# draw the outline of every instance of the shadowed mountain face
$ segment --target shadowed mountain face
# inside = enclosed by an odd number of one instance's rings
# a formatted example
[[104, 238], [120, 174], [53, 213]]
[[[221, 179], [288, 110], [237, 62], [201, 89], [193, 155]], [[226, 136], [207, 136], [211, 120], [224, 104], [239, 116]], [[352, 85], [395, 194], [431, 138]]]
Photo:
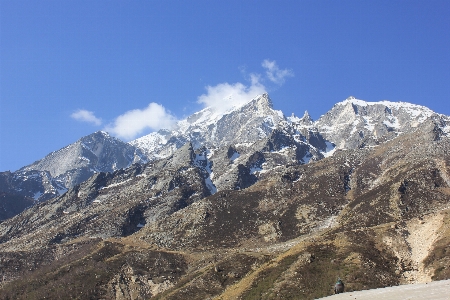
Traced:
[[[96, 173], [59, 196], [43, 201], [0, 223], [1, 288], [0, 299], [45, 298], [158, 299], [313, 299], [332, 294], [337, 277], [343, 280], [348, 291], [449, 278], [450, 242], [450, 168], [448, 118], [421, 107], [388, 103], [369, 104], [355, 99], [346, 99], [314, 123], [307, 114], [302, 118], [282, 117], [260, 136], [249, 134], [244, 142], [230, 138], [225, 145], [214, 140], [213, 129], [224, 116], [215, 116], [214, 122], [202, 121], [211, 131], [199, 133], [192, 141], [184, 134], [192, 129], [165, 132], [167, 139], [157, 145], [134, 144], [134, 153], [145, 153], [147, 162], [134, 164], [124, 168]], [[273, 111], [265, 97], [223, 115], [234, 120], [243, 110], [249, 118], [250, 106], [262, 114]], [[0, 178], [6, 197], [14, 192], [12, 181], [16, 174], [4, 172]], [[199, 131], [201, 116], [190, 120]], [[175, 143], [185, 138], [190, 141], [180, 147]], [[347, 130], [349, 139], [343, 138]]]

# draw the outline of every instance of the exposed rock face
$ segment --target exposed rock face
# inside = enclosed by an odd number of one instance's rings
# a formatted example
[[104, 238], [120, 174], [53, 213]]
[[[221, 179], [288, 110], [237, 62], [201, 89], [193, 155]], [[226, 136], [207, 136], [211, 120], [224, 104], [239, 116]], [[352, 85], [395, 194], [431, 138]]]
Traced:
[[[342, 278], [348, 291], [450, 278], [450, 253], [450, 147], [448, 118], [420, 108], [419, 112], [389, 105], [363, 103], [359, 100], [351, 99], [333, 107], [332, 112], [313, 122], [307, 114], [302, 118], [280, 118], [268, 132], [260, 136], [249, 134], [245, 144], [232, 139], [223, 145], [209, 132], [200, 132], [193, 141], [177, 145], [189, 137], [166, 132], [165, 142], [154, 148], [156, 155], [146, 163], [136, 164], [109, 172], [97, 172], [62, 195], [37, 204], [0, 223], [0, 298], [40, 298], [163, 299], [314, 299], [331, 294], [336, 277]], [[16, 174], [4, 172], [0, 177], [5, 197], [14, 193], [12, 182]], [[399, 126], [393, 131], [386, 130], [386, 118], [397, 118]], [[257, 112], [266, 108], [262, 97], [252, 104]], [[203, 113], [190, 118], [190, 126], [199, 126]], [[230, 112], [228, 117], [236, 121], [234, 113], [246, 106]], [[349, 141], [343, 138], [349, 129]], [[355, 133], [363, 130], [365, 138]], [[371, 122], [360, 124], [367, 117]], [[249, 114], [250, 105], [244, 111]]]

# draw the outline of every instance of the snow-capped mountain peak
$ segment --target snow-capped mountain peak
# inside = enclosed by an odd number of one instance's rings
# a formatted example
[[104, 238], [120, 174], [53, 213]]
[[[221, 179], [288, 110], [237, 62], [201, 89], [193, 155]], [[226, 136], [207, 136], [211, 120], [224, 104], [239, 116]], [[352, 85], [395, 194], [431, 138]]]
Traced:
[[315, 125], [324, 136], [338, 146], [338, 148], [353, 148], [365, 145], [375, 145], [383, 141], [391, 139], [405, 132], [412, 130], [430, 118], [441, 116], [426, 107], [404, 102], [397, 102], [385, 101], [371, 102], [358, 99], [354, 97], [350, 97], [345, 100], [334, 105], [332, 109], [324, 115], [319, 118]]
[[234, 143], [252, 143], [267, 136], [280, 122], [286, 119], [281, 111], [274, 110], [272, 102], [268, 94], [262, 94], [243, 104], [236, 105], [229, 109], [224, 111], [218, 110], [211, 107], [205, 108], [178, 122], [173, 129], [150, 134], [130, 142], [131, 145], [141, 148], [151, 159], [168, 156], [188, 141], [192, 142], [195, 149], [205, 146], [209, 148], [215, 148]]
[[[19, 181], [36, 177], [36, 188], [26, 195], [33, 195], [39, 201], [50, 195], [57, 195], [85, 180], [97, 172], [113, 172], [119, 169], [128, 167], [134, 163], [142, 163], [168, 157], [187, 143], [191, 143], [194, 150], [204, 147], [210, 158], [232, 144], [240, 155], [231, 161], [237, 168], [240, 164], [267, 171], [288, 160], [303, 163], [309, 161], [311, 157], [315, 160], [331, 155], [335, 149], [352, 149], [362, 147], [371, 147], [395, 138], [401, 134], [415, 130], [428, 120], [436, 124], [436, 138], [450, 134], [450, 119], [446, 116], [438, 114], [426, 107], [409, 103], [388, 101], [370, 102], [351, 97], [334, 105], [332, 109], [315, 122], [306, 110], [301, 119], [293, 115], [286, 118], [281, 111], [275, 110], [268, 94], [262, 94], [248, 101], [223, 110], [208, 107], [179, 122], [171, 129], [163, 129], [127, 143], [110, 136], [107, 132], [99, 131], [80, 139], [76, 142], [50, 154], [40, 160], [13, 173]], [[216, 179], [221, 176], [217, 168], [218, 164], [216, 159]], [[222, 170], [228, 170], [228, 165], [223, 165]], [[239, 175], [246, 171], [240, 167]], [[255, 156], [255, 152], [262, 152]]]
[[385, 112], [391, 113], [394, 111], [403, 111], [410, 114], [412, 118], [421, 116], [420, 117], [422, 123], [426, 118], [430, 117], [436, 113], [430, 109], [424, 106], [419, 105], [406, 102], [395, 102], [384, 100], [382, 101], [372, 102], [361, 100], [351, 96], [345, 100], [336, 104], [337, 105], [343, 106], [351, 104], [355, 109], [355, 113], [359, 113], [357, 112], [356, 107], [361, 107], [380, 106], [384, 106], [388, 108]]

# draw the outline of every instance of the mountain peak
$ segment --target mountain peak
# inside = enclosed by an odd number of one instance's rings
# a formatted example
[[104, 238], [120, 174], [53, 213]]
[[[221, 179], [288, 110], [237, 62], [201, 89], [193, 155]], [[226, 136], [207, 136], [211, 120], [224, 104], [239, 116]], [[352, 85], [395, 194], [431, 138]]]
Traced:
[[269, 110], [273, 110], [273, 103], [268, 94], [264, 92], [264, 94], [255, 97], [244, 105], [243, 104], [242, 108], [247, 107], [252, 107], [256, 110], [265, 111]]
[[314, 122], [307, 110], [306, 109], [302, 117], [300, 118], [294, 115], [294, 112], [291, 117], [287, 118], [292, 122], [297, 123], [299, 124], [308, 126], [313, 124]]
[[309, 120], [312, 122], [313, 120], [310, 115], [308, 111], [306, 109], [304, 113], [304, 114], [302, 118], [302, 119]]
[[349, 97], [343, 101], [338, 103], [338, 105], [354, 105], [364, 107], [362, 106], [367, 106], [367, 105], [372, 102], [369, 102], [362, 100], [356, 98], [352, 96]]

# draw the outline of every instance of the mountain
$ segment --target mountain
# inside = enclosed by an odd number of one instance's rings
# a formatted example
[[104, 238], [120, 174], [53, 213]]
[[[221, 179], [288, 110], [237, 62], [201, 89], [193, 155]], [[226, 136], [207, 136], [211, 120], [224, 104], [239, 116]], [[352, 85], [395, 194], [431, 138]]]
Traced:
[[116, 170], [128, 167], [134, 163], [141, 163], [146, 161], [146, 157], [137, 149], [131, 145], [111, 136], [105, 132], [99, 131], [78, 140], [78, 141], [48, 155], [42, 159], [22, 168], [15, 172], [4, 172], [0, 173], [0, 190], [17, 199], [15, 201], [27, 203], [29, 205], [33, 202], [44, 201], [63, 194], [70, 188], [86, 180], [94, 174], [98, 172], [112, 172]]
[[[173, 129], [160, 131], [126, 144], [116, 140], [118, 153], [128, 158], [120, 169], [117, 158], [97, 155], [104, 164], [91, 159], [93, 174], [86, 180], [67, 188], [67, 192], [33, 205], [27, 202], [16, 209], [30, 206], [12, 218], [11, 213], [0, 224], [0, 261], [3, 279], [0, 283], [0, 299], [50, 298], [143, 299], [314, 299], [330, 294], [337, 276], [344, 280], [347, 291], [358, 290], [449, 278], [450, 244], [450, 119], [423, 107], [405, 103], [367, 102], [351, 98], [337, 104], [315, 122], [306, 111], [303, 117], [287, 116], [273, 109], [269, 96], [263, 95], [224, 113], [218, 113], [208, 108], [180, 122]], [[55, 171], [44, 168], [56, 164], [40, 161], [20, 172], [35, 172], [36, 182], [47, 176], [47, 183], [58, 176]], [[15, 173], [2, 172], [0, 178], [2, 200], [16, 192]], [[101, 132], [95, 133], [98, 146], [114, 139]], [[92, 153], [101, 148], [85, 142]], [[99, 167], [107, 165], [112, 168], [102, 172]], [[80, 152], [66, 150], [67, 155]]]
[[353, 149], [359, 147], [370, 146], [374, 146], [396, 137], [404, 133], [410, 132], [422, 124], [429, 119], [433, 119], [441, 125], [445, 127], [449, 120], [447, 116], [438, 114], [423, 106], [400, 102], [381, 101], [379, 102], [367, 102], [350, 97], [344, 101], [337, 103], [331, 110], [321, 117], [312, 125], [318, 128], [321, 133], [324, 137], [329, 139], [336, 145], [338, 149]]
[[134, 146], [146, 154], [149, 160], [166, 157], [188, 142], [192, 143], [194, 149], [203, 149], [205, 160], [209, 166], [211, 180], [217, 190], [245, 188], [256, 182], [263, 173], [273, 168], [287, 164], [302, 164], [314, 160], [318, 160], [324, 157], [324, 153], [329, 150], [325, 141], [315, 129], [304, 128], [303, 134], [294, 129], [292, 122], [280, 111], [274, 110], [272, 102], [268, 94], [263, 94], [238, 107], [234, 107], [228, 111], [219, 113], [210, 107], [204, 109], [177, 123], [173, 130], [161, 130], [130, 142]]
[[19, 172], [24, 172], [33, 170], [48, 171], [50, 175], [63, 183], [67, 189], [87, 179], [95, 172], [110, 172], [130, 166], [133, 162], [144, 162], [142, 154], [130, 145], [110, 136], [107, 132], [100, 131], [82, 138], [73, 144], [51, 153], [42, 159], [20, 169]]
[[256, 97], [247, 103], [239, 107], [235, 107], [225, 112], [217, 112], [214, 108], [210, 107], [204, 109], [190, 116], [184, 120], [178, 122], [173, 130], [161, 130], [130, 142], [130, 144], [139, 148], [146, 153], [149, 158], [156, 158], [168, 155], [183, 145], [189, 140], [195, 148], [199, 148], [203, 146], [209, 149], [214, 149], [233, 144], [250, 144], [268, 136], [285, 118], [282, 112], [273, 109], [273, 105], [267, 93]]
[[[189, 141], [196, 150], [202, 148], [201, 163], [210, 165], [207, 179], [212, 190], [245, 188], [254, 183], [261, 171], [290, 162], [307, 162], [311, 159], [321, 159], [323, 155], [303, 141], [298, 134], [293, 134], [293, 130], [281, 111], [274, 110], [269, 96], [265, 94], [255, 98], [244, 105], [219, 113], [212, 108], [207, 108], [177, 123], [173, 130], [161, 130], [128, 143], [123, 142], [100, 131], [82, 138], [78, 141], [48, 155], [42, 159], [11, 173], [5, 172], [0, 174], [5, 180], [0, 183], [0, 190], [8, 193], [8, 197], [15, 197], [15, 202], [24, 202], [13, 210], [8, 210], [0, 220], [14, 215], [35, 202], [44, 201], [63, 194], [72, 187], [83, 182], [97, 172], [113, 172], [130, 166], [134, 163], [142, 163], [170, 156]], [[228, 151], [229, 147], [235, 150], [234, 157], [227, 157], [222, 151]], [[284, 147], [296, 148], [292, 151], [284, 151], [277, 153]], [[214, 173], [210, 167], [214, 164]], [[281, 146], [280, 141], [286, 143]]]

